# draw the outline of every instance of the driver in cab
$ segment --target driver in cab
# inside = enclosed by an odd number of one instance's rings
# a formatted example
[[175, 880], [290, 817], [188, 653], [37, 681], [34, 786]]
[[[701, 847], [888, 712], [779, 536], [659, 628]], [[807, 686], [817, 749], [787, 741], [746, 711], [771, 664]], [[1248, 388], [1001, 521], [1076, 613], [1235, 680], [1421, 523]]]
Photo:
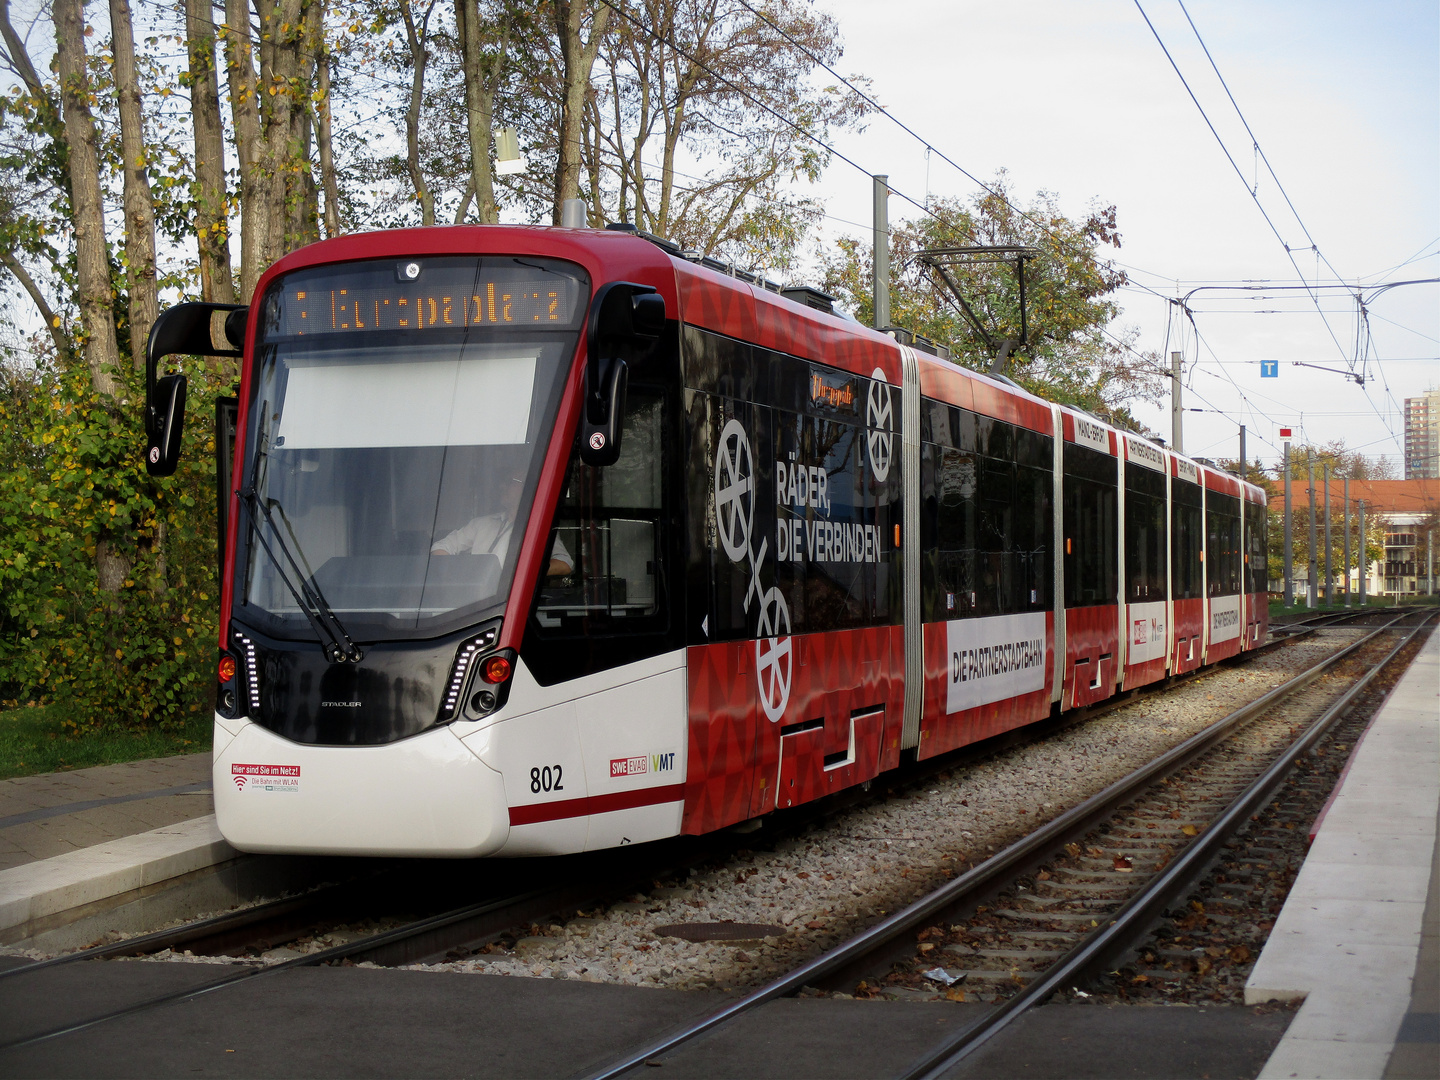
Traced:
[[[524, 489], [524, 477], [511, 477], [502, 495], [502, 508], [496, 512], [475, 517], [465, 525], [447, 534], [432, 545], [431, 554], [441, 556], [464, 554], [493, 554], [503, 565], [507, 553]], [[557, 534], [553, 539], [547, 568], [545, 577], [562, 577], [574, 572], [574, 561]]]

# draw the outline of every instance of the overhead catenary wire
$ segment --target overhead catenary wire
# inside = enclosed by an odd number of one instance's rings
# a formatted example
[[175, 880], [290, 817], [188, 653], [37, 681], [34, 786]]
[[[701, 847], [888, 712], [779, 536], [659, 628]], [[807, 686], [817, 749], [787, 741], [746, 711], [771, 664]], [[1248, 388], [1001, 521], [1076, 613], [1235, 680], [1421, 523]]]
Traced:
[[[879, 113], [917, 141], [926, 151], [927, 172], [926, 193], [922, 210], [930, 214], [928, 168], [930, 154], [938, 157], [989, 195], [1000, 200], [1015, 213], [1029, 221], [1063, 246], [1071, 246], [1043, 222], [1013, 203], [1000, 191], [985, 183], [931, 143], [830, 64], [818, 56], [772, 20], [745, 0], [735, 1], [773, 29], [816, 64], [823, 68]], [[1156, 277], [1165, 277], [1157, 273], [1115, 261], [1117, 265]], [[1135, 286], [1159, 296], [1164, 295], [1136, 281]], [[609, 0], [602, 1], [613, 7]]]
[[[1136, 6], [1175, 73], [1180, 80], [1190, 98], [1236, 174], [1275, 237], [1285, 250], [1287, 258], [1295, 269], [1301, 280], [1305, 281], [1305, 276], [1294, 256], [1293, 250], [1283, 236], [1258, 197], [1258, 190], [1247, 183], [1243, 172], [1235, 160], [1233, 155], [1211, 120], [1170, 51], [1139, 0], [1133, 0]], [[1332, 340], [1346, 362], [1350, 363], [1350, 357], [1336, 335], [1324, 313], [1320, 312], [1321, 318]], [[1312, 297], [1319, 312], [1319, 306], [1318, 297]]]
[[[980, 181], [961, 167], [946, 155], [934, 148], [931, 144], [916, 133], [910, 130], [909, 128], [896, 118], [887, 110], [882, 107], [878, 111], [887, 118], [891, 120], [904, 129], [908, 131], [914, 137], [926, 146], [927, 155], [933, 151], [936, 155], [944, 160], [970, 179], [983, 189], [995, 194], [994, 190], [987, 185]], [[868, 170], [865, 170], [858, 162], [835, 150], [835, 148], [818, 139], [815, 139], [816, 143], [822, 147], [828, 152], [834, 154], [836, 157], [850, 165], [868, 174]], [[896, 191], [897, 196], [907, 202], [916, 206], [923, 212], [926, 208], [925, 203], [930, 200], [918, 201], [902, 191]], [[1210, 351], [1210, 358], [1204, 362], [1207, 364], [1213, 362], [1223, 370], [1223, 365], [1228, 364], [1232, 366], [1238, 362], [1230, 361], [1220, 362], [1218, 357], [1214, 356], [1214, 352], [1212, 348]], [[1135, 290], [1149, 293], [1153, 295], [1162, 296], [1159, 292], [1146, 286], [1140, 282], [1135, 282], [1134, 285]], [[399, 88], [402, 84], [398, 81], [390, 81], [382, 79], [373, 79], [373, 85], [387, 85]], [[867, 227], [860, 223], [844, 221], [844, 219], [837, 218], [833, 215], [825, 214], [826, 219], [838, 221], [860, 228]], [[744, 2], [744, 0], [740, 0], [743, 6], [755, 13], [758, 17], [765, 18], [762, 14], [758, 12], [749, 4]], [[1304, 288], [1308, 291], [1317, 286], [1311, 286], [1307, 283], [1306, 285], [1298, 286], [1298, 288]], [[1154, 272], [1141, 270], [1138, 268], [1134, 268], [1137, 273], [1151, 274]], [[1270, 166], [1267, 158], [1265, 162], [1266, 168], [1271, 170], [1270, 171], [1273, 176], [1274, 170]], [[621, 14], [630, 19], [631, 22], [636, 21], [622, 10]], [[709, 178], [691, 177], [691, 179], [700, 180], [704, 180]], [[827, 69], [834, 73], [834, 69], [825, 64]], [[620, 10], [614, 4], [610, 4], [611, 7]], [[1214, 66], [1214, 60], [1210, 57], [1212, 66]], [[798, 128], [798, 125], [792, 124], [789, 126]], [[1207, 57], [1209, 57], [1208, 47], [1206, 50]], [[847, 85], [851, 85], [853, 90], [853, 84], [850, 84], [847, 79]], [[895, 230], [895, 234], [899, 234], [900, 230]], [[770, 110], [773, 115], [780, 115]], [[771, 21], [767, 18], [764, 20], [768, 23]], [[1289, 202], [1288, 193], [1285, 199]], [[1300, 279], [1304, 280], [1304, 275], [1302, 274]], [[1188, 11], [1185, 18], [1189, 19]], [[1216, 76], [1220, 75], [1217, 68]], [[1248, 132], [1249, 127], [1247, 122], [1246, 127]], [[1308, 239], [1309, 234], [1307, 229], [1306, 234]], [[1011, 203], [1012, 208], [1017, 210], [1019, 209], [1014, 207]], [[1225, 92], [1229, 93], [1228, 86]], [[1278, 186], [1279, 182], [1278, 177], [1276, 181]], [[1237, 104], [1236, 108], [1238, 113], [1239, 109]], [[1018, 212], [1024, 214], [1023, 210]], [[1205, 45], [1202, 40], [1202, 47]], [[749, 100], [754, 101], [753, 97]], [[808, 132], [804, 133], [809, 136]], [[1232, 104], [1233, 102], [1233, 94], [1232, 96]], [[773, 26], [775, 24], [769, 23]], [[1199, 37], [1197, 31], [1197, 38]], [[781, 117], [782, 120], [786, 118]], [[1302, 228], [1304, 227], [1302, 221]], [[1208, 342], [1206, 347], [1208, 348]], [[1136, 355], [1140, 355], [1138, 352]], [[1230, 381], [1233, 383], [1233, 379]], [[1258, 144], [1257, 149], [1258, 152]], [[1192, 373], [1193, 376], [1193, 368]]]

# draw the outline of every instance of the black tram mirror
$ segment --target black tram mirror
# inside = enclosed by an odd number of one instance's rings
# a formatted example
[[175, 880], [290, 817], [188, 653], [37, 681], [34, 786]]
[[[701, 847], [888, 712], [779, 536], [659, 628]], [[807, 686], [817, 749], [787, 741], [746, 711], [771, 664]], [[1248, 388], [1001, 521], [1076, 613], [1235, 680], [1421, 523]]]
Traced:
[[666, 303], [653, 287], [624, 282], [612, 282], [600, 287], [592, 301], [588, 323], [583, 405], [580, 428], [582, 461], [591, 466], [609, 466], [618, 460], [628, 378], [628, 364], [643, 360], [652, 351], [665, 326]]
[[241, 305], [196, 302], [176, 305], [162, 313], [152, 325], [146, 348], [146, 399], [144, 420], [147, 438], [146, 465], [148, 473], [155, 476], [171, 476], [178, 465], [183, 427], [187, 380], [183, 374], [156, 377], [160, 360], [174, 354], [237, 357], [242, 354], [248, 307]]

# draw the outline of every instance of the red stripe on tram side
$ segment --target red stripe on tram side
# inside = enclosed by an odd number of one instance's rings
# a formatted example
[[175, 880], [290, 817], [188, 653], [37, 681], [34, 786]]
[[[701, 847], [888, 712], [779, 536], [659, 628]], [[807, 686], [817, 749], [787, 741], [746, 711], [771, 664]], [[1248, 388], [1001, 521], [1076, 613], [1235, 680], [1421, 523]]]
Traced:
[[509, 807], [509, 823], [513, 826], [591, 815], [684, 800], [684, 783], [575, 799]]

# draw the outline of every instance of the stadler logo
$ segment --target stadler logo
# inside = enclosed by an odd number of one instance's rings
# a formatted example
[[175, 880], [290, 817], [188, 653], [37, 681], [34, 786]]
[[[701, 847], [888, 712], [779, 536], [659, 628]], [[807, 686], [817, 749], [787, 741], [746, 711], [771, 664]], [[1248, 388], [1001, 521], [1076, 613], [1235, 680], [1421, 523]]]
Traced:
[[321, 707], [343, 707], [348, 708], [361, 707], [363, 702], [357, 701], [321, 701]]

